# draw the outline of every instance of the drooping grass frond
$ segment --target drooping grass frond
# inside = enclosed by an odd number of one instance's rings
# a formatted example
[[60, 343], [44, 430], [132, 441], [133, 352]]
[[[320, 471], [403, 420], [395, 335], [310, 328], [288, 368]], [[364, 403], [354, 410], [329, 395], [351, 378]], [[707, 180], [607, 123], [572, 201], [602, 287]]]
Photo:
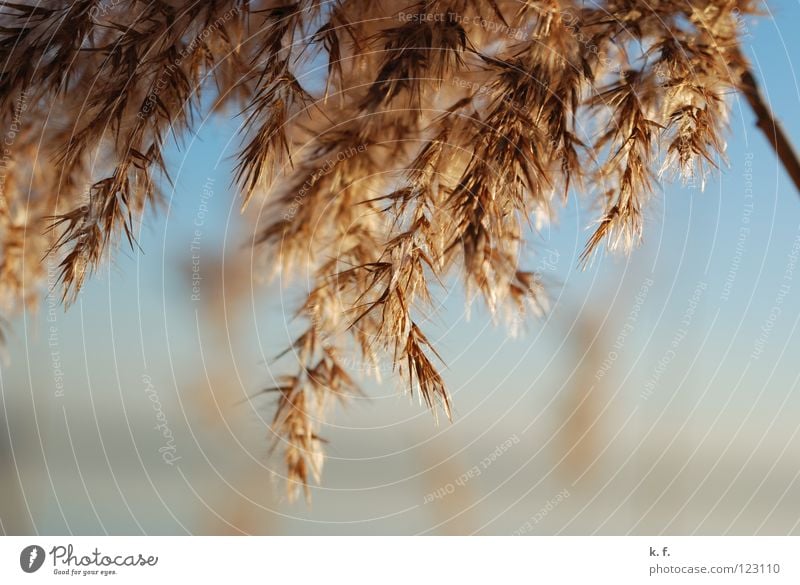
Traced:
[[61, 282], [64, 302], [72, 302], [87, 278], [121, 241], [133, 246], [141, 216], [159, 203], [159, 184], [170, 177], [164, 157], [166, 144], [191, 132], [206, 107], [242, 121], [234, 177], [244, 204], [257, 200], [264, 210], [254, 243], [277, 271], [310, 275], [297, 315], [302, 331], [283, 357], [293, 356], [296, 370], [268, 392], [278, 398], [271, 431], [283, 450], [292, 495], [319, 477], [322, 468], [324, 414], [333, 397], [344, 399], [358, 390], [352, 370], [393, 372], [425, 405], [451, 416], [451, 400], [428, 324], [442, 290], [458, 276], [470, 297], [480, 297], [494, 314], [519, 315], [543, 305], [541, 278], [522, 265], [527, 235], [576, 192], [599, 205], [600, 214], [581, 259], [585, 262], [603, 246], [628, 250], [642, 237], [644, 219], [658, 176], [700, 184], [724, 156], [728, 96], [747, 72], [738, 37], [741, 16], [757, 13], [753, 0], [703, 0], [696, 2], [609, 0], [591, 5], [575, 1], [434, 0], [373, 2], [298, 0], [116, 1], [78, 0], [71, 2], [0, 2], [0, 122], [7, 131], [0, 173], [0, 302], [7, 313]]

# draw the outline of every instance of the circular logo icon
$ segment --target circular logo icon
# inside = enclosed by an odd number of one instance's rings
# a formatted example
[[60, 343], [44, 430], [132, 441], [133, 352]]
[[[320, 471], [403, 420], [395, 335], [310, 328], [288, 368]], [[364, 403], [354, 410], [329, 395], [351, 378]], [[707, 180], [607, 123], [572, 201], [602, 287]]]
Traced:
[[45, 552], [43, 548], [37, 545], [30, 545], [23, 549], [20, 555], [20, 565], [23, 571], [27, 573], [32, 573], [38, 570], [43, 565], [45, 558]]

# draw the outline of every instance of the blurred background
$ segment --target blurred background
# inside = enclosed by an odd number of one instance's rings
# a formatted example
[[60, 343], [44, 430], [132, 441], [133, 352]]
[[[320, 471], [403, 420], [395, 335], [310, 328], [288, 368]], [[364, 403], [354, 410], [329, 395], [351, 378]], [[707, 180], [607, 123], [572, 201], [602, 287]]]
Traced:
[[[649, 204], [644, 244], [630, 257], [605, 255], [583, 272], [577, 267], [591, 217], [576, 199], [535, 239], [529, 261], [547, 279], [551, 305], [543, 318], [528, 320], [513, 337], [477, 304], [467, 313], [462, 293], [452, 288], [427, 328], [446, 363], [445, 376], [453, 395], [454, 421], [435, 424], [432, 413], [402, 392], [388, 370], [380, 383], [364, 380], [368, 395], [334, 411], [322, 435], [330, 441], [322, 485], [312, 488], [313, 503], [287, 501], [280, 452], [270, 453], [271, 396], [248, 399], [291, 368], [276, 357], [291, 338], [302, 289], [270, 277], [270, 258], [252, 256], [246, 244], [261, 210], [242, 216], [231, 184], [232, 146], [238, 120], [206, 119], [191, 139], [169, 152], [174, 181], [167, 213], [144, 222], [136, 251], [122, 247], [66, 313], [55, 297], [11, 323], [0, 373], [0, 532], [15, 534], [800, 534], [800, 362], [796, 354], [800, 343], [800, 199], [740, 97], [733, 94], [727, 167], [705, 185], [665, 185]], [[796, 144], [800, 144], [800, 94], [794, 62], [800, 51], [794, 25], [800, 21], [800, 3], [776, 0], [765, 19], [743, 23], [750, 58], [768, 100]]]

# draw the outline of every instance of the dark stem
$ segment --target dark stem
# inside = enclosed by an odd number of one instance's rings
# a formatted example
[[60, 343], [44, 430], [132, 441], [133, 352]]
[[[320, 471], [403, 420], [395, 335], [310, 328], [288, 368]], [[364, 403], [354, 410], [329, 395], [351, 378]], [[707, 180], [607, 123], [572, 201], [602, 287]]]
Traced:
[[754, 76], [749, 68], [745, 68], [741, 76], [739, 89], [745, 96], [756, 117], [756, 124], [762, 131], [773, 148], [786, 171], [800, 193], [800, 160], [780, 123], [774, 116], [771, 110], [765, 101]]

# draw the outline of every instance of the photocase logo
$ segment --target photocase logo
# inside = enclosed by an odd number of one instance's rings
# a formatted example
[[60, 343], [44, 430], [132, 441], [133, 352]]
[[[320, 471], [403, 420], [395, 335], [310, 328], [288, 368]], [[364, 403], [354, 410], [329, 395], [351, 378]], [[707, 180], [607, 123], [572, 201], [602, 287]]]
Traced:
[[27, 573], [32, 573], [38, 570], [43, 565], [45, 558], [45, 552], [43, 548], [37, 545], [30, 545], [23, 549], [20, 555], [20, 565], [22, 570]]

